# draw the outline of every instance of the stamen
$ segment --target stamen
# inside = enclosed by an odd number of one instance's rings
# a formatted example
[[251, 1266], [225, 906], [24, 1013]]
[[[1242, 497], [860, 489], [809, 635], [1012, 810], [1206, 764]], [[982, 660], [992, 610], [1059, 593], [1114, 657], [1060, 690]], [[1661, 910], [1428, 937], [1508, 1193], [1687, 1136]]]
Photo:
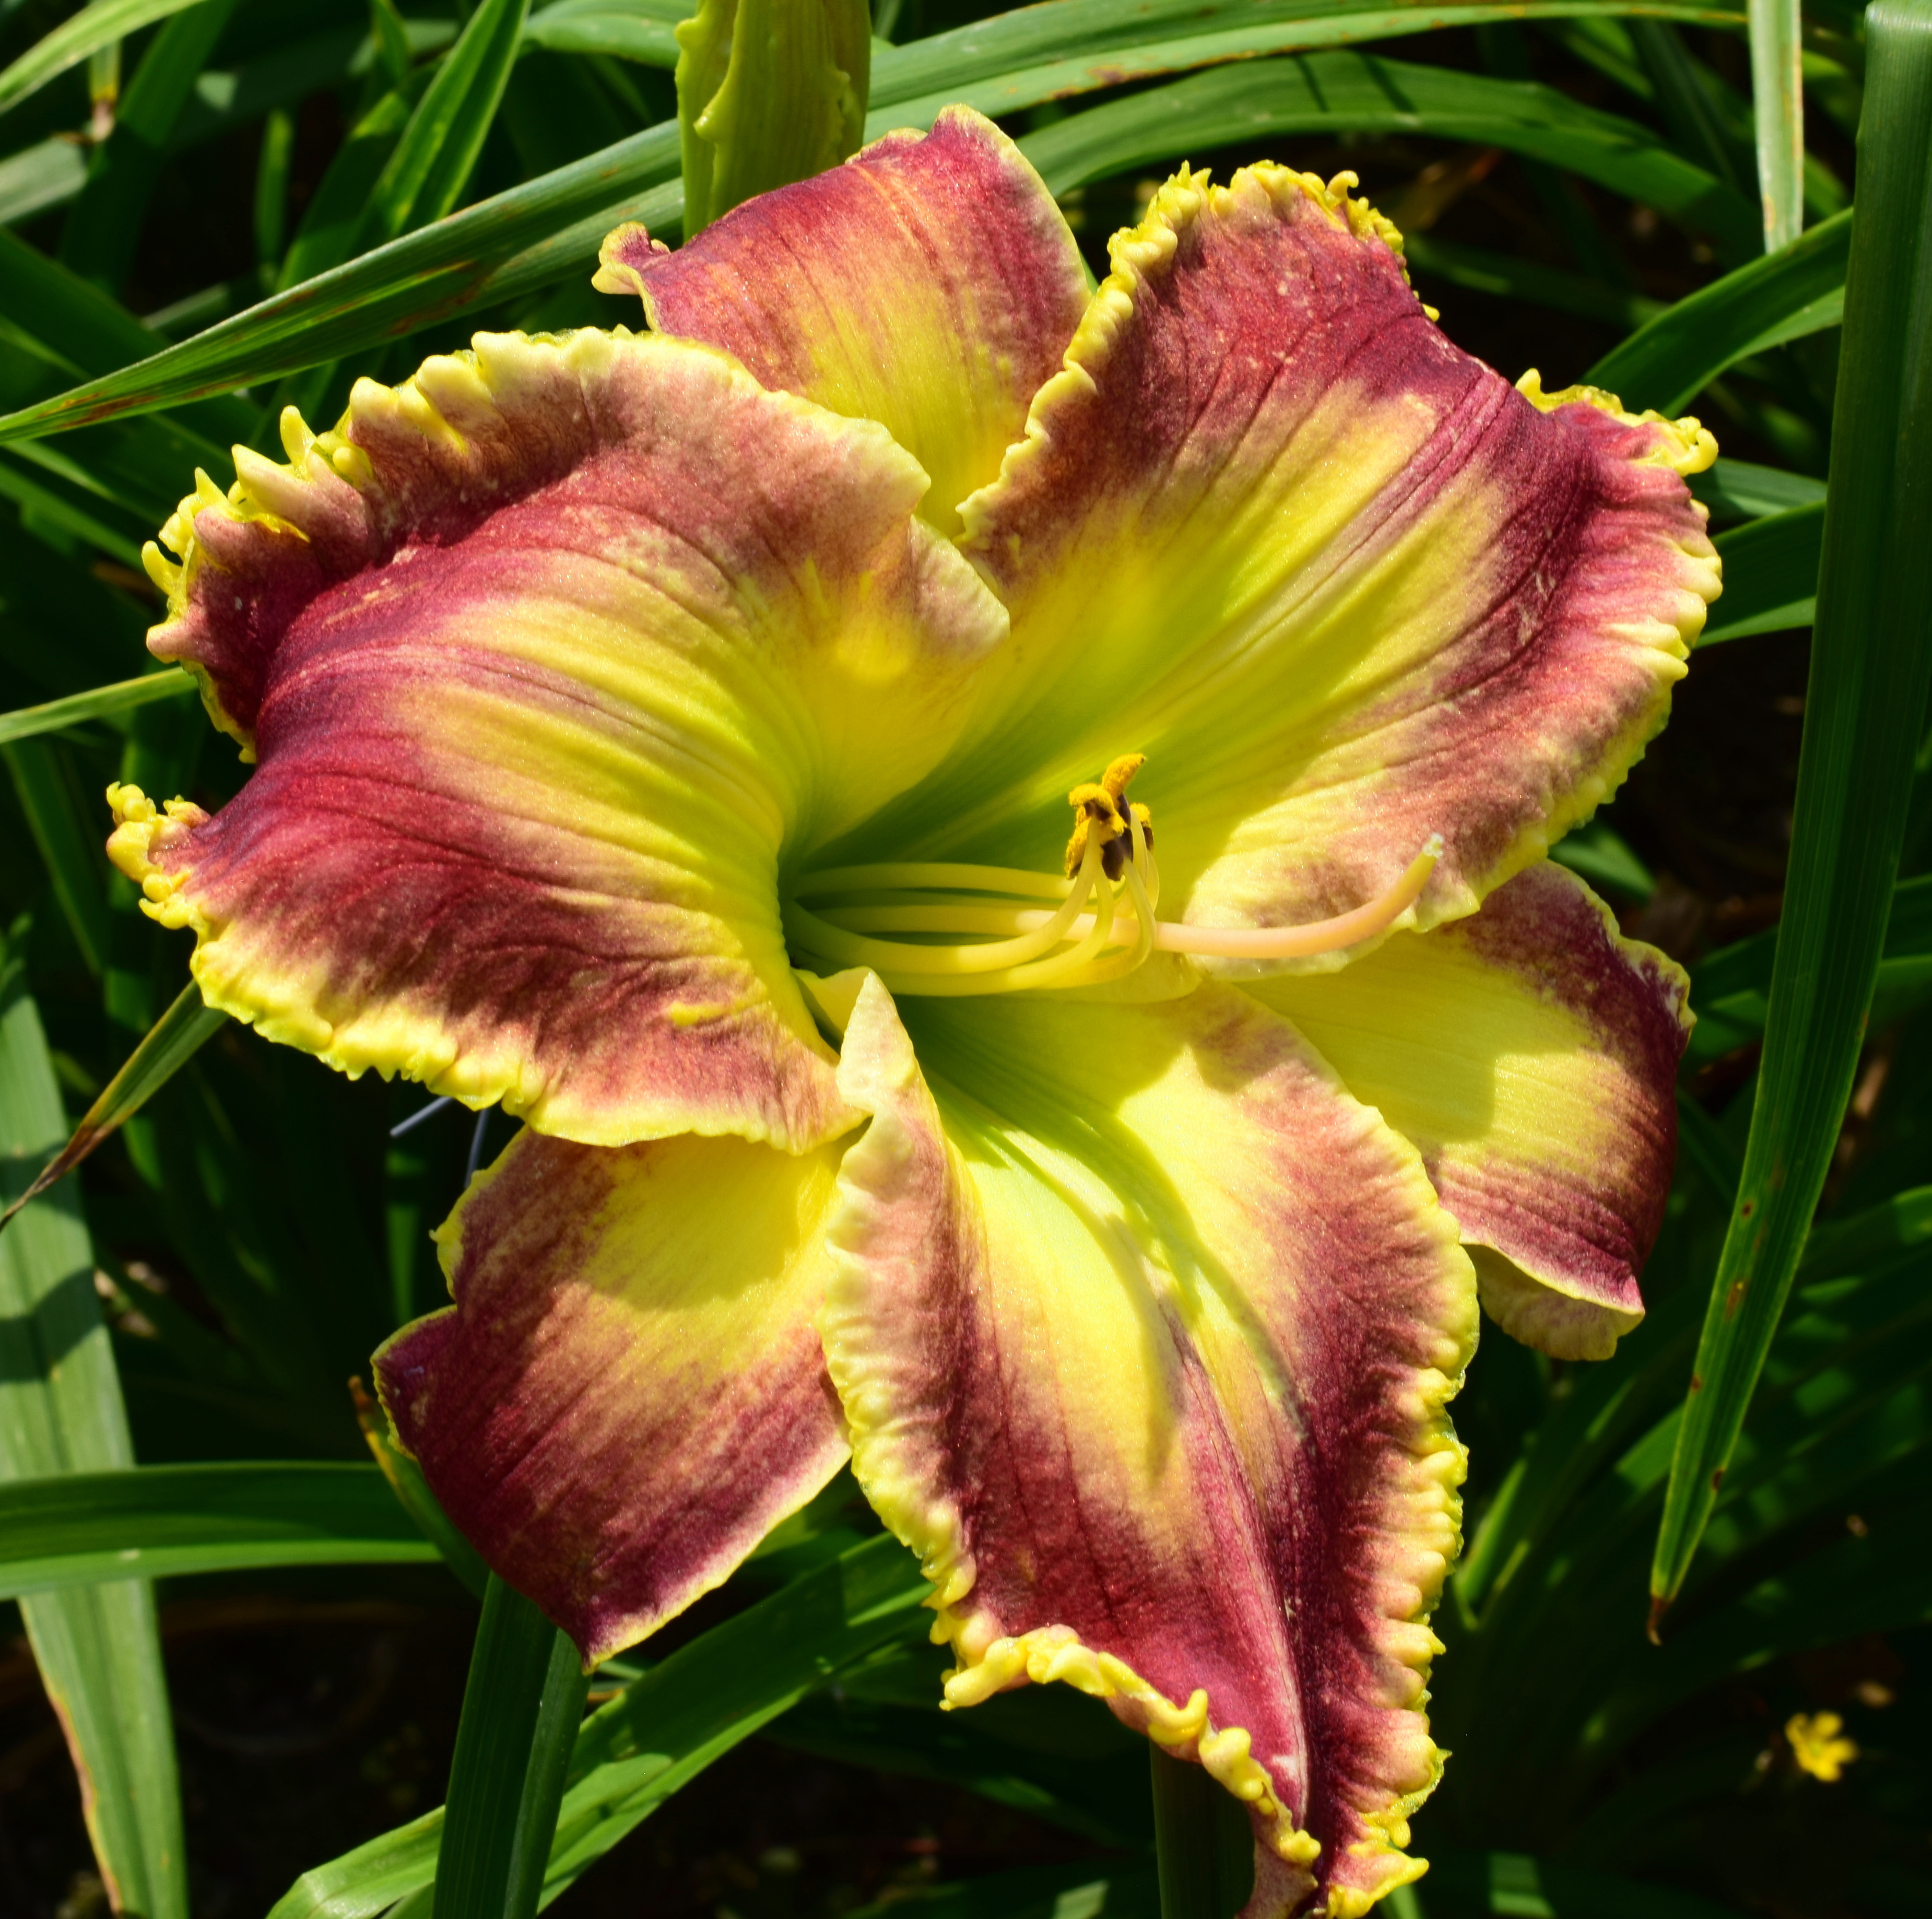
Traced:
[[[1360, 907], [1321, 922], [1282, 928], [1219, 928], [1157, 920], [1160, 885], [1149, 808], [1125, 799], [1125, 788], [1144, 761], [1132, 754], [1112, 762], [1101, 781], [1076, 787], [1068, 797], [1078, 816], [1067, 855], [1070, 878], [982, 865], [906, 861], [826, 869], [801, 877], [783, 908], [783, 924], [794, 949], [815, 964], [868, 966], [898, 995], [949, 997], [1092, 985], [1121, 977], [1143, 965], [1154, 950], [1260, 961], [1307, 957], [1341, 951], [1386, 931], [1419, 898], [1444, 849], [1434, 835], [1391, 888]], [[1118, 923], [1123, 895], [1133, 915], [1132, 933]], [[1052, 911], [1018, 904], [1024, 899], [1056, 900]], [[806, 897], [826, 901], [816, 912], [797, 903]], [[998, 896], [980, 904], [971, 895]]]
[[[1111, 887], [1102, 883], [1093, 889], [1098, 905], [1094, 914], [1082, 916], [1074, 925], [1087, 928], [1084, 937], [1070, 952], [1057, 957], [976, 976], [917, 975], [906, 976], [881, 971], [884, 982], [894, 992], [925, 997], [952, 997], [1046, 989], [1087, 983], [1094, 964], [1108, 941], [1114, 915], [1114, 896]], [[1082, 862], [1082, 874], [1098, 870], [1100, 851], [1096, 841], [1088, 847]], [[908, 951], [947, 949], [901, 949], [902, 955]]]
[[[916, 946], [865, 937], [856, 928], [788, 904], [782, 915], [788, 934], [812, 951], [847, 964], [868, 965], [882, 971], [928, 974], [991, 974], [1037, 958], [1063, 942], [1095, 887], [1102, 866], [1098, 841], [1090, 845], [1072, 889], [1057, 913], [1038, 916], [1039, 924], [1021, 930], [1019, 937], [974, 946]], [[892, 930], [944, 932], [962, 930], [945, 907], [920, 907], [862, 910], [854, 918], [884, 917]]]
[[[1284, 928], [1219, 928], [1185, 922], [1155, 922], [1150, 949], [1222, 957], [1261, 958], [1309, 957], [1343, 949], [1386, 929], [1419, 897], [1444, 849], [1440, 836], [1434, 836], [1389, 891], [1363, 906], [1328, 919]], [[1004, 916], [1004, 923], [1022, 930], [1039, 924], [1044, 916], [1036, 911], [1022, 910]], [[1077, 934], [1090, 929], [1091, 919], [1083, 916], [1069, 930]], [[1128, 883], [1144, 885], [1134, 867], [1128, 868]]]

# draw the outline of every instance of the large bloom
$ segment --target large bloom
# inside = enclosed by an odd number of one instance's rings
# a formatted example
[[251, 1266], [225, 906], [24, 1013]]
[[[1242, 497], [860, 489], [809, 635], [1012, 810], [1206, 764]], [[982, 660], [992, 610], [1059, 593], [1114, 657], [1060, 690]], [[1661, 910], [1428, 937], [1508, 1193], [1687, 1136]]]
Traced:
[[1090, 299], [1072, 238], [1036, 176], [989, 124], [962, 111], [739, 209], [670, 254], [632, 227], [612, 235], [599, 283], [642, 294], [652, 331], [481, 338], [393, 391], [362, 382], [334, 432], [286, 424], [286, 465], [238, 450], [238, 483], [187, 500], [151, 562], [171, 599], [154, 652], [188, 666], [256, 770], [218, 816], [117, 788], [114, 854], [165, 922], [193, 926], [206, 999], [349, 1071], [398, 1072], [529, 1122], [440, 1233], [455, 1306], [392, 1340], [378, 1368], [395, 1426], [457, 1522], [596, 1660], [640, 1638], [716, 1582], [844, 1461], [932, 1576], [955, 1705], [1030, 1679], [1079, 1686], [1246, 1801], [1258, 1834], [1256, 1914], [1355, 1912], [1422, 1868], [1401, 1851], [1440, 1763], [1423, 1717], [1430, 1610], [1457, 1543], [1461, 1454], [1445, 1416], [1486, 1304], [1507, 1330], [1562, 1355], [1602, 1354], [1642, 1312], [1635, 1283], [1667, 1182], [1684, 984], [1544, 853], [1611, 791], [1662, 718], [1718, 572], [1683, 478], [1714, 451], [1694, 423], [1630, 418], [1605, 394], [1515, 388], [1448, 343], [1408, 286], [1394, 229], [1335, 184], [1269, 166], [1170, 181]]

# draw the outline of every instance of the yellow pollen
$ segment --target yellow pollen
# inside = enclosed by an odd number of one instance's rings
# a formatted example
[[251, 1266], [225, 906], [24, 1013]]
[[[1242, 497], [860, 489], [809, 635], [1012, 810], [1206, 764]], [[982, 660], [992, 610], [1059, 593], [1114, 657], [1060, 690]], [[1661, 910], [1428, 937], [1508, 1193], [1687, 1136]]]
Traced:
[[1136, 802], [1130, 808], [1124, 803], [1126, 787], [1146, 762], [1144, 754], [1119, 756], [1110, 763], [1099, 781], [1077, 784], [1068, 794], [1068, 802], [1076, 811], [1076, 825], [1064, 856], [1064, 869], [1070, 879], [1078, 871], [1088, 841], [1097, 828], [1101, 829], [1102, 858], [1108, 880], [1118, 881], [1126, 862], [1130, 820], [1138, 819], [1150, 846], [1152, 842], [1150, 809]]
[[1390, 929], [1419, 900], [1444, 848], [1435, 835], [1383, 892], [1342, 915], [1299, 926], [1219, 928], [1157, 920], [1160, 886], [1149, 807], [1126, 799], [1126, 790], [1146, 760], [1133, 754], [1113, 760], [1099, 781], [1076, 785], [1067, 797], [1077, 816], [1062, 878], [1036, 871], [937, 862], [897, 862], [821, 870], [798, 880], [782, 913], [787, 937], [801, 965], [871, 967], [895, 994], [947, 997], [1095, 985], [1135, 971], [1155, 950], [1258, 961], [1310, 957], [1342, 950]]

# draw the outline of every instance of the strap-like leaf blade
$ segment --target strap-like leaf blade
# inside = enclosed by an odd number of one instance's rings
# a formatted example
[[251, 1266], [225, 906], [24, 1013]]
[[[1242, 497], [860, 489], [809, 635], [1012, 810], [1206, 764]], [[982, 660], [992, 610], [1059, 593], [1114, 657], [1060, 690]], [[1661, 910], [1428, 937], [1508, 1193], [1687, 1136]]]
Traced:
[[[179, 1799], [166, 1690], [151, 1588], [124, 1567], [122, 1577], [77, 1591], [45, 1592], [21, 1600], [22, 1614], [50, 1697], [62, 1717], [81, 1783], [83, 1809], [101, 1873], [121, 1909], [158, 1919], [186, 1919], [188, 1904]], [[0, 1498], [20, 1496], [20, 1480], [94, 1474], [130, 1465], [133, 1453], [114, 1360], [94, 1289], [94, 1256], [76, 1192], [70, 1190], [28, 1207], [0, 1246]], [[10, 1197], [65, 1129], [58, 1094], [38, 1011], [0, 955], [0, 1189]]]
[[1722, 371], [1741, 358], [1797, 335], [1788, 329], [1802, 315], [1816, 322], [1813, 331], [1837, 322], [1852, 241], [1852, 214], [1850, 210], [1821, 223], [1777, 253], [1750, 262], [1672, 306], [1600, 359], [1585, 376], [1588, 382], [1616, 392], [1631, 407], [1676, 413]]
[[1871, 52], [1842, 354], [1791, 859], [1745, 1168], [1716, 1276], [1684, 1410], [1652, 1573], [1653, 1603], [1660, 1610], [1679, 1591], [1716, 1498], [1785, 1302], [1838, 1138], [1863, 1039], [1898, 863], [1932, 658], [1932, 390], [1924, 363], [1932, 314], [1932, 7], [1924, 0], [1878, 0], [1868, 13]]
[[288, 1566], [425, 1563], [440, 1558], [374, 1466], [352, 1462], [220, 1462], [72, 1474], [0, 1483], [0, 1597], [11, 1598], [111, 1580]]
[[581, 1722], [588, 1682], [573, 1644], [529, 1600], [494, 1576], [489, 1582], [461, 1714], [436, 1869], [436, 1909], [467, 1919], [532, 1919], [542, 1889], [569, 1759]]
[[1030, 135], [1022, 146], [1054, 192], [1150, 163], [1174, 152], [1318, 131], [1423, 134], [1492, 145], [1552, 163], [1652, 205], [1691, 228], [1708, 229], [1734, 254], [1744, 256], [1756, 247], [1757, 214], [1739, 195], [1634, 122], [1586, 107], [1549, 88], [1354, 53], [1331, 52], [1213, 67], [1167, 85], [1099, 106]]
[[129, 711], [158, 700], [179, 697], [194, 690], [191, 678], [178, 669], [170, 669], [0, 715], [0, 744], [59, 730]]
[[96, 0], [47, 34], [0, 73], [0, 112], [3, 112], [99, 49], [147, 25], [204, 2], [201, 0]]
[[0, 1230], [23, 1207], [50, 1190], [136, 1114], [224, 1023], [228, 1015], [206, 1006], [197, 987], [190, 983], [162, 1015], [90, 1108], [65, 1144], [42, 1168], [22, 1194], [0, 1214]]
[[[681, 1648], [585, 1720], [575, 1744], [542, 1895], [551, 1900], [688, 1781], [794, 1703], [884, 1645], [923, 1641], [930, 1617], [918, 1603], [929, 1591], [902, 1546], [887, 1536], [854, 1547]], [[272, 1909], [268, 1919], [365, 1919], [429, 1885], [434, 1877], [444, 1816], [441, 1808], [305, 1874]]]

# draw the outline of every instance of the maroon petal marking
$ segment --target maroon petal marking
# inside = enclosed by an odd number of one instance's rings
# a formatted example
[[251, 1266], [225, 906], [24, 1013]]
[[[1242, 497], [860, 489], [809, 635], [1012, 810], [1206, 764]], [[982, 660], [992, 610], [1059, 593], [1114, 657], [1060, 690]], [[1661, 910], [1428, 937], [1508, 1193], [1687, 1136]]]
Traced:
[[766, 386], [802, 394], [842, 413], [880, 421], [933, 476], [922, 511], [948, 534], [958, 529], [958, 502], [997, 474], [1003, 451], [1020, 436], [1034, 394], [1056, 370], [1087, 303], [1086, 283], [1073, 238], [1038, 175], [1004, 134], [970, 109], [944, 110], [929, 133], [891, 133], [839, 167], [744, 203], [674, 253], [634, 225], [619, 228], [605, 242], [597, 284], [608, 292], [638, 292], [654, 328], [729, 350]]
[[1478, 914], [1420, 936], [1398, 936], [1339, 973], [1248, 982], [1246, 991], [1292, 1019], [1358, 1095], [1412, 1141], [1474, 1255], [1485, 1308], [1513, 1336], [1561, 1358], [1604, 1357], [1643, 1315], [1637, 1277], [1661, 1224], [1675, 1160], [1676, 1069], [1692, 1023], [1684, 971], [1654, 949], [1622, 938], [1609, 910], [1573, 874], [1545, 861], [1527, 869], [1490, 896]]
[[1258, 1870], [1250, 1919], [1279, 1919], [1312, 1897], [1351, 1914], [1423, 1870], [1403, 1855], [1408, 1816], [1440, 1769], [1421, 1710], [1433, 1638], [1425, 1624], [1456, 1546], [1462, 1456], [1443, 1412], [1474, 1342], [1476, 1306], [1471, 1272], [1412, 1149], [1346, 1093], [1288, 1024], [1226, 987], [1151, 1006], [908, 1001], [905, 1027], [875, 982], [863, 989], [845, 1035], [841, 1083], [874, 1117], [844, 1160], [824, 1340], [851, 1430], [855, 1472], [886, 1522], [921, 1555], [958, 1667], [946, 1689], [956, 1705], [1030, 1679], [1074, 1684], [1184, 1758], [1198, 1759], [1253, 1810]]
[[820, 1225], [834, 1195], [837, 1148], [794, 1156], [738, 1140], [686, 1138], [618, 1149], [588, 1148], [525, 1132], [474, 1185], [437, 1237], [456, 1306], [403, 1330], [376, 1355], [376, 1378], [396, 1430], [446, 1510], [496, 1572], [542, 1607], [594, 1663], [642, 1638], [726, 1578], [766, 1532], [823, 1487], [847, 1455], [814, 1324], [827, 1265]]
[[1406, 283], [1395, 230], [1334, 183], [1258, 166], [1221, 188], [1186, 172], [1162, 189], [1140, 227], [1113, 241], [1113, 269], [997, 481], [966, 505], [964, 547], [1013, 612], [1014, 643], [980, 687], [973, 759], [945, 767], [899, 814], [920, 853], [1003, 860], [1047, 843], [1061, 795], [1121, 753], [1148, 756], [1135, 793], [1153, 805], [1168, 916], [1228, 925], [1293, 924], [1346, 913], [1386, 892], [1435, 833], [1446, 848], [1416, 911], [1420, 925], [1464, 913], [1606, 796], [1658, 724], [1718, 577], [1713, 552], [1682, 477], [1715, 453], [1697, 424], [1628, 417], [1606, 396], [1520, 391], [1449, 342]]
[[350, 1071], [400, 1072], [480, 1105], [499, 1099], [543, 1130], [606, 1145], [688, 1129], [809, 1145], [851, 1123], [788, 967], [776, 896], [780, 863], [922, 775], [958, 732], [960, 685], [1005, 632], [1005, 615], [952, 548], [910, 514], [926, 478], [882, 429], [762, 388], [719, 353], [682, 342], [584, 331], [560, 341], [483, 335], [472, 352], [432, 360], [398, 390], [360, 382], [341, 428], [316, 439], [291, 421], [289, 467], [242, 454], [236, 490], [189, 500], [167, 532], [183, 562], [153, 559], [172, 598], [151, 648], [198, 674], [221, 721], [250, 745], [258, 768], [239, 796], [212, 820], [122, 790], [114, 853], [162, 919], [197, 931], [195, 972], [209, 1001]]

